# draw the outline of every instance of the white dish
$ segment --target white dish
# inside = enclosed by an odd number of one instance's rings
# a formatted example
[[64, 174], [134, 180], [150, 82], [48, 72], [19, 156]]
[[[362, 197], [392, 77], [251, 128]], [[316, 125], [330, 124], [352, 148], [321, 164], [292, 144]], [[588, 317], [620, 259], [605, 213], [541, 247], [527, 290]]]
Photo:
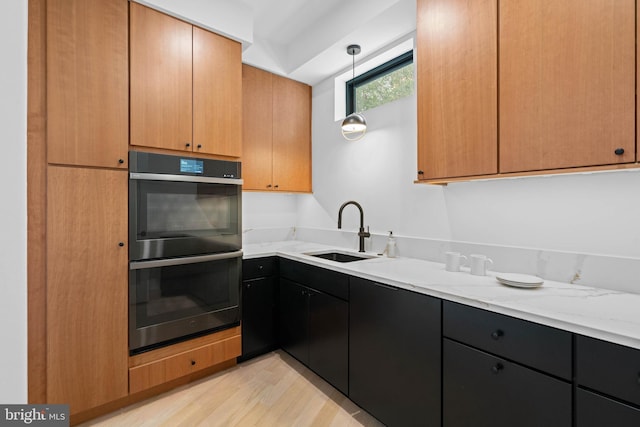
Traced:
[[518, 287], [525, 288], [535, 288], [543, 285], [544, 280], [536, 276], [527, 275], [523, 274], [511, 273], [500, 273], [496, 275], [496, 279], [501, 283], [508, 286]]

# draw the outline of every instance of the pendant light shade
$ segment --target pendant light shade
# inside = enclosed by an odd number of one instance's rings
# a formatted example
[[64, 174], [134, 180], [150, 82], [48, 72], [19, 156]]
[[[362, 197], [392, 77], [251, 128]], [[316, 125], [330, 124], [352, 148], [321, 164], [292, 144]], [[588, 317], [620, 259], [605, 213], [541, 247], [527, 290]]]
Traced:
[[[354, 112], [345, 118], [342, 123], [342, 134], [344, 138], [350, 141], [360, 140], [365, 135], [367, 127], [366, 120], [362, 114], [356, 113]], [[347, 48], [347, 53], [352, 56], [352, 70], [353, 78], [355, 78], [355, 56], [361, 52], [361, 49], [359, 45], [349, 45]]]
[[342, 125], [342, 133], [345, 139], [352, 141], [357, 140], [363, 137], [366, 132], [367, 125], [366, 120], [363, 115], [356, 113], [352, 113], [343, 120]]

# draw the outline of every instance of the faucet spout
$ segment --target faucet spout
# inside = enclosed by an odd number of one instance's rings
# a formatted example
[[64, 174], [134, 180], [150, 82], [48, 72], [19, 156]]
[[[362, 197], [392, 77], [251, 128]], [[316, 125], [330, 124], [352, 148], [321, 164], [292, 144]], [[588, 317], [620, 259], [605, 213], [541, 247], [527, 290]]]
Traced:
[[359, 252], [365, 252], [364, 247], [364, 239], [370, 237], [369, 230], [365, 231], [364, 226], [364, 214], [362, 206], [358, 202], [352, 201], [347, 201], [339, 208], [338, 219], [338, 229], [342, 229], [342, 215], [344, 208], [348, 205], [353, 205], [357, 207], [360, 213], [360, 226], [358, 235], [359, 237]]

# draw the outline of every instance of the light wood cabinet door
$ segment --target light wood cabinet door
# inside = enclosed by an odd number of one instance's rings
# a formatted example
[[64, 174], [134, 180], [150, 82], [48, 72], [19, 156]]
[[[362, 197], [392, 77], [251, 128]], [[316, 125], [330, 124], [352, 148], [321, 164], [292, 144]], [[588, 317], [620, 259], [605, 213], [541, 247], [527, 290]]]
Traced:
[[492, 174], [497, 173], [497, 0], [417, 0], [417, 68], [418, 110], [418, 180], [440, 178]]
[[634, 162], [635, 156], [635, 0], [527, 0], [500, 2], [499, 26], [500, 86], [500, 172], [529, 171]]
[[242, 161], [243, 189], [249, 190], [266, 191], [272, 189], [272, 159], [273, 153], [272, 138], [273, 120], [272, 97], [272, 74], [268, 72], [243, 64], [242, 68], [243, 106], [242, 134], [243, 140]]
[[70, 411], [74, 414], [126, 396], [128, 392], [128, 375], [127, 266], [127, 171], [49, 166], [47, 177], [47, 320], [47, 403], [70, 403]]
[[47, 154], [49, 163], [105, 167], [127, 167], [128, 135], [128, 4], [127, 0], [48, 0], [47, 5]]
[[194, 27], [193, 32], [193, 116], [193, 152], [213, 154], [235, 157], [240, 157], [242, 153], [242, 139], [241, 135], [242, 127], [242, 74], [241, 45], [237, 42], [207, 31]]
[[311, 192], [311, 86], [270, 73], [247, 65], [243, 65], [243, 189], [262, 191]]
[[280, 191], [311, 192], [311, 89], [308, 85], [289, 79], [274, 75], [273, 80], [273, 183], [274, 189]]
[[130, 1], [130, 70], [131, 86], [130, 91], [131, 125], [130, 144], [135, 145], [185, 151], [192, 151], [192, 25], [186, 23]]

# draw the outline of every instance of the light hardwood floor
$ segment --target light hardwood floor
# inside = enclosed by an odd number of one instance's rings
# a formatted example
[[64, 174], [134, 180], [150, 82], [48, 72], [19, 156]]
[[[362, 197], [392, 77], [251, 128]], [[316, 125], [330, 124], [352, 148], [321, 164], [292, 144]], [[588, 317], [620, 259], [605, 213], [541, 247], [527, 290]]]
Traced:
[[276, 351], [238, 365], [231, 369], [171, 391], [86, 423], [81, 426], [125, 426], [129, 427], [150, 426], [295, 426], [365, 426], [380, 427], [380, 423], [319, 377], [283, 351]]

